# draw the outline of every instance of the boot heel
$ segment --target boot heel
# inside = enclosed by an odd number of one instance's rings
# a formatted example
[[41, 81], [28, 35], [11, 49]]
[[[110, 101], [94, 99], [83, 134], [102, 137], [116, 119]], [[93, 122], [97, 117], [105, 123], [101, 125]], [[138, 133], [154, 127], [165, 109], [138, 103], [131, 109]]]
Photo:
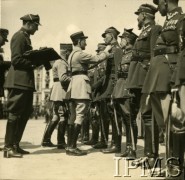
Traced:
[[2, 157], [6, 158], [10, 158], [9, 154], [9, 150], [4, 150], [4, 156]]

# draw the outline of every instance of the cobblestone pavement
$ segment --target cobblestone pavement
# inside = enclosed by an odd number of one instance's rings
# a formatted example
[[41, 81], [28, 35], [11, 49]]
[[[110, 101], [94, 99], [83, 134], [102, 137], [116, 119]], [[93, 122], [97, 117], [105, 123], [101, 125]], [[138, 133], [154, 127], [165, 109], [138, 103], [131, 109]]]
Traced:
[[[3, 158], [3, 154], [4, 153], [0, 152], [0, 179], [25, 179], [23, 180], [32, 179], [49, 179], [53, 180], [57, 179], [66, 180], [104, 180], [104, 179], [108, 180], [111, 179], [118, 180], [153, 179], [163, 179], [165, 178], [151, 177], [147, 176], [147, 171], [145, 175], [148, 177], [141, 177], [142, 171], [140, 167], [136, 169], [130, 169], [129, 172], [130, 177], [124, 177], [125, 173], [125, 162], [123, 159], [119, 161], [119, 173], [116, 173], [116, 160], [114, 160], [114, 154], [102, 154], [100, 150], [95, 150], [90, 146], [83, 145], [79, 141], [78, 144], [81, 149], [87, 150], [88, 154], [87, 156], [77, 157], [71, 156], [67, 156], [64, 150], [59, 150], [55, 148], [45, 148], [41, 147], [41, 143], [42, 137], [46, 124], [44, 123], [44, 119], [40, 119], [36, 120], [32, 119], [33, 120], [29, 120], [22, 140], [21, 145], [24, 149], [29, 151], [32, 153], [27, 155], [20, 159], [12, 158]], [[6, 122], [5, 120], [0, 120], [0, 147], [3, 147]], [[137, 152], [137, 156], [143, 156], [143, 140], [138, 140]], [[52, 142], [56, 144], [56, 136], [57, 130], [55, 130], [52, 136]], [[160, 146], [160, 157], [164, 157], [164, 146]], [[125, 145], [125, 137], [123, 137], [122, 143], [123, 149]], [[114, 177], [115, 174], [119, 174], [120, 177]]]

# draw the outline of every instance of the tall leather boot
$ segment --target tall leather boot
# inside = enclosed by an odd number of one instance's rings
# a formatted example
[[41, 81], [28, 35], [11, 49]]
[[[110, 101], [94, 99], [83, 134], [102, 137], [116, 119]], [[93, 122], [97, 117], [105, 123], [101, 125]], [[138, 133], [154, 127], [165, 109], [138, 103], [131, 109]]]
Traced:
[[184, 143], [185, 135], [184, 133], [177, 134], [179, 133], [172, 133], [172, 138], [171, 138], [173, 146], [172, 144], [172, 155], [173, 159], [170, 161], [169, 161], [167, 165], [168, 171], [169, 176], [174, 176], [178, 174], [178, 178], [180, 178], [181, 177], [183, 179], [181, 176], [183, 175], [184, 167], [183, 169], [184, 159], [184, 153], [185, 147]]
[[76, 156], [80, 156], [87, 155], [87, 153], [77, 148], [77, 142], [78, 136], [80, 132], [81, 128], [81, 125], [77, 124], [75, 124], [74, 127], [74, 131], [72, 136], [71, 145], [66, 152], [67, 155]]
[[103, 125], [102, 127], [102, 122], [100, 122], [101, 124], [100, 128], [101, 126], [101, 137], [100, 142], [99, 142], [94, 145], [93, 144], [93, 148], [98, 149], [102, 149], [107, 148], [107, 144], [109, 131], [109, 121], [107, 120], [104, 121], [102, 118], [101, 121], [103, 121]]
[[21, 158], [22, 156], [23, 155], [17, 152], [17, 149], [14, 148], [13, 145], [15, 141], [15, 133], [17, 122], [16, 120], [10, 120], [10, 118], [7, 122], [6, 130], [5, 141], [4, 154], [4, 158], [10, 158], [12, 157]]
[[66, 126], [67, 122], [65, 121], [60, 121], [58, 125], [57, 140], [58, 141], [57, 148], [60, 149], [65, 149], [67, 145], [66, 146], [65, 138], [65, 134]]
[[99, 125], [97, 121], [95, 120], [93, 120], [92, 123], [92, 135], [91, 140], [84, 143], [84, 144], [89, 145], [96, 145], [94, 144], [98, 143], [99, 133]]
[[[66, 151], [70, 148], [72, 143], [72, 139], [74, 130], [74, 125], [72, 124], [68, 124], [67, 129], [67, 144]], [[66, 152], [66, 153], [67, 153], [68, 152]]]
[[18, 118], [16, 130], [15, 135], [15, 141], [14, 145], [13, 145], [16, 150], [18, 153], [26, 155], [26, 154], [30, 154], [30, 152], [22, 149], [19, 144], [20, 144], [20, 142], [22, 138], [24, 131], [30, 115], [30, 113], [26, 112], [26, 113]]
[[58, 145], [54, 145], [51, 141], [51, 136], [58, 123], [58, 121], [50, 121], [50, 122], [44, 135], [42, 145], [44, 147], [55, 147]]
[[145, 123], [145, 127], [144, 144], [144, 155], [149, 158], [148, 161], [152, 168], [155, 163], [155, 161], [158, 156], [159, 139], [159, 135], [157, 127], [155, 127], [154, 136], [154, 142], [152, 142], [152, 129], [151, 125], [146, 125]]
[[120, 153], [121, 151], [121, 146], [122, 132], [121, 134], [122, 130], [122, 122], [118, 122], [118, 127], [120, 131], [120, 135], [118, 135], [118, 134], [115, 122], [113, 122], [112, 125], [113, 129], [112, 127], [114, 135], [114, 139], [115, 145], [114, 145], [109, 148], [103, 150], [101, 151], [105, 154], [112, 153]]
[[90, 119], [86, 118], [85, 119], [83, 122], [82, 135], [82, 142], [86, 142], [89, 141], [89, 120]]

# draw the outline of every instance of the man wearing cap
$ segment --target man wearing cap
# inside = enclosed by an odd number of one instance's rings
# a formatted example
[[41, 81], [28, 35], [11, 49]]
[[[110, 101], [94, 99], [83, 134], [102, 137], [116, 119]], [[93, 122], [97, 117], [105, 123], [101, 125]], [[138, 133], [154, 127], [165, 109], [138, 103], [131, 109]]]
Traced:
[[[150, 105], [146, 105], [146, 99], [147, 95], [141, 93], [143, 85], [147, 72], [150, 62], [151, 57], [153, 57], [153, 49], [157, 38], [161, 30], [161, 26], [155, 24], [155, 13], [157, 12], [157, 8], [152, 5], [148, 4], [142, 4], [139, 8], [135, 13], [138, 17], [138, 27], [141, 31], [141, 32], [137, 39], [135, 43], [132, 51], [133, 53], [132, 58], [129, 69], [128, 77], [128, 81], [127, 88], [130, 89], [130, 93], [133, 93], [134, 97], [133, 97], [131, 102], [132, 116], [136, 117], [140, 108], [143, 122], [144, 122], [145, 130], [144, 143], [145, 141], [144, 148], [144, 155], [149, 158], [150, 165], [154, 165], [153, 164], [158, 156], [158, 136], [157, 138], [158, 133], [157, 128], [154, 133], [152, 137], [152, 113]], [[152, 138], [155, 134], [155, 145], [155, 149], [152, 147]]]
[[[3, 86], [5, 81], [5, 71], [9, 69], [7, 68], [9, 68], [11, 63], [8, 61], [4, 61], [2, 54], [0, 54], [0, 97], [3, 97], [4, 95], [4, 90]], [[4, 52], [2, 48], [1, 48], [4, 44], [5, 46], [5, 42], [8, 42], [7, 35], [8, 37], [9, 31], [6, 29], [0, 28], [0, 53], [3, 53]]]
[[[92, 100], [91, 107], [90, 111], [91, 119], [92, 135], [90, 140], [83, 144], [90, 145], [94, 145], [98, 143], [99, 135], [99, 127], [101, 122], [100, 115], [100, 110], [99, 112], [100, 107], [100, 103], [98, 99], [99, 95], [99, 91], [100, 91], [103, 80], [104, 73], [105, 69], [105, 62], [103, 62], [99, 64], [94, 68], [93, 78], [92, 87]], [[101, 52], [105, 50], [106, 46], [106, 44], [104, 43], [98, 43], [98, 47], [96, 51], [98, 56]], [[103, 135], [101, 132], [101, 139], [103, 139]]]
[[[167, 16], [163, 26], [161, 35], [158, 38], [154, 50], [154, 57], [152, 58], [150, 68], [147, 75], [142, 92], [150, 94], [150, 98], [152, 107], [152, 111], [154, 112], [155, 119], [158, 125], [166, 133], [166, 137], [169, 138], [169, 134], [167, 132], [169, 132], [169, 128], [175, 126], [174, 122], [169, 117], [169, 113], [171, 97], [171, 83], [174, 71], [176, 69], [176, 65], [179, 58], [179, 55], [182, 49], [182, 40], [184, 39], [183, 35], [184, 33], [182, 30], [184, 19], [184, 15], [181, 7], [178, 7], [178, 0], [153, 0], [154, 4], [158, 5], [159, 12], [163, 16]], [[173, 159], [168, 166], [168, 171], [172, 176], [182, 171], [184, 158], [184, 139], [185, 133], [183, 130], [180, 134], [176, 129], [175, 131], [170, 133], [170, 144], [172, 145], [172, 149], [167, 148], [167, 158], [172, 157], [179, 158], [179, 161]], [[169, 124], [169, 119], [171, 124], [169, 127], [165, 125]], [[178, 92], [182, 93], [182, 89]], [[184, 92], [183, 94], [183, 100], [184, 98]], [[172, 131], [174, 130], [170, 129]]]
[[55, 147], [56, 145], [54, 145], [51, 141], [51, 136], [53, 132], [57, 125], [58, 125], [57, 138], [57, 147], [59, 149], [63, 149], [66, 147], [65, 138], [65, 130], [67, 125], [67, 121], [68, 115], [66, 104], [64, 100], [65, 98], [67, 89], [70, 81], [70, 77], [68, 75], [68, 65], [67, 60], [69, 56], [69, 55], [72, 51], [72, 44], [60, 44], [60, 51], [61, 59], [55, 61], [52, 68], [53, 74], [53, 81], [54, 81], [50, 97], [50, 100], [53, 101], [53, 117], [52, 119], [46, 127], [45, 133], [43, 139], [42, 146], [45, 147]]
[[27, 51], [32, 50], [30, 35], [34, 35], [34, 34], [38, 29], [40, 19], [38, 15], [29, 14], [20, 18], [23, 22], [22, 28], [14, 34], [11, 40], [11, 66], [8, 73], [5, 83], [4, 87], [8, 89], [8, 99], [7, 106], [9, 113], [6, 130], [5, 140], [5, 144], [4, 157], [22, 157], [22, 154], [28, 154], [29, 152], [24, 150], [20, 148], [19, 144], [21, 140], [23, 133], [30, 115], [32, 112], [33, 92], [35, 91], [34, 78], [34, 67], [32, 64], [32, 62], [22, 56]]
[[118, 66], [121, 61], [123, 52], [119, 45], [117, 41], [117, 38], [120, 32], [114, 27], [108, 27], [102, 35], [106, 44], [112, 46], [111, 53], [113, 53], [113, 56], [109, 58], [107, 62], [106, 63], [106, 67], [104, 79], [100, 93], [99, 99], [100, 101], [100, 114], [102, 122], [101, 125], [101, 130], [103, 131], [104, 137], [104, 142], [100, 142], [102, 143], [98, 145], [93, 147], [98, 148], [96, 147], [101, 148], [107, 147], [109, 128], [109, 123], [111, 119], [112, 127], [112, 146], [109, 148], [102, 150], [103, 153], [111, 153], [118, 152], [122, 151], [120, 146], [118, 147], [116, 143], [119, 138], [120, 141], [120, 135], [117, 134], [116, 122], [114, 122], [118, 120], [114, 119], [114, 117], [113, 110], [111, 102], [113, 89], [116, 81], [117, 79], [117, 70]]
[[87, 71], [89, 67], [89, 64], [92, 64], [99, 63], [105, 60], [109, 57], [109, 53], [108, 52], [111, 48], [111, 46], [107, 46], [107, 47], [101, 54], [94, 56], [91, 55], [84, 52], [85, 48], [87, 44], [86, 43], [87, 36], [84, 36], [84, 33], [81, 31], [73, 34], [70, 37], [75, 47], [74, 48], [68, 59], [69, 69], [71, 73], [71, 81], [68, 88], [66, 96], [69, 98], [70, 102], [69, 101], [70, 115], [71, 113], [68, 123], [68, 143], [69, 141], [68, 147], [66, 151], [66, 154], [76, 156], [86, 155], [86, 153], [81, 150], [77, 148], [77, 140], [81, 127], [81, 125], [84, 119], [87, 112], [88, 108], [91, 98], [91, 90], [90, 81], [87, 75]]
[[[130, 100], [132, 96], [126, 88], [128, 73], [130, 63], [132, 56], [132, 49], [136, 39], [137, 39], [137, 35], [131, 31], [133, 31], [133, 29], [124, 29], [123, 35], [119, 36], [121, 39], [120, 46], [124, 49], [124, 53], [121, 61], [118, 67], [118, 79], [115, 86], [114, 90], [112, 94], [114, 100], [118, 118], [122, 119], [126, 129], [126, 148], [124, 152], [120, 154], [120, 153], [116, 154], [116, 156], [126, 157], [135, 158], [136, 156], [136, 152], [137, 134], [138, 130], [137, 129], [136, 118], [135, 113], [131, 113], [130, 104]], [[122, 127], [122, 123], [120, 123], [118, 127], [119, 127], [121, 133]], [[121, 147], [121, 136], [119, 141], [117, 141], [119, 147], [120, 145]]]

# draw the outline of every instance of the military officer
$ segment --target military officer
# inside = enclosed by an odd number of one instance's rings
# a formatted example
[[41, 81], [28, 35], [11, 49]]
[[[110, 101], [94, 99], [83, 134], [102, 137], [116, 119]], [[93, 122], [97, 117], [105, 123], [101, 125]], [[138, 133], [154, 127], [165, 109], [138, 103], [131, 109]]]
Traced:
[[138, 27], [141, 31], [141, 32], [137, 39], [135, 43], [132, 51], [133, 53], [132, 58], [129, 69], [128, 78], [127, 88], [130, 89], [130, 93], [133, 93], [134, 95], [131, 102], [132, 116], [136, 117], [136, 116], [141, 108], [141, 114], [145, 129], [144, 143], [144, 155], [150, 159], [151, 163], [155, 162], [155, 158], [157, 158], [158, 154], [158, 132], [156, 127], [155, 136], [155, 150], [153, 150], [152, 137], [152, 113], [151, 108], [148, 104], [146, 107], [146, 99], [147, 95], [141, 93], [143, 84], [145, 79], [150, 62], [151, 57], [153, 57], [153, 49], [157, 38], [161, 30], [161, 26], [155, 24], [155, 13], [157, 12], [157, 8], [152, 5], [148, 4], [142, 4], [139, 8], [135, 13], [138, 17]]
[[[149, 93], [152, 107], [152, 111], [154, 112], [155, 119], [159, 127], [165, 132], [165, 127], [168, 123], [169, 117], [169, 112], [171, 97], [171, 81], [172, 75], [176, 66], [179, 55], [181, 42], [182, 28], [182, 23], [184, 19], [184, 15], [181, 7], [178, 7], [178, 0], [153, 0], [154, 4], [158, 5], [159, 12], [163, 16], [167, 16], [163, 26], [161, 34], [157, 39], [154, 51], [154, 56], [151, 61], [151, 63], [142, 91], [145, 93]], [[168, 169], [172, 175], [177, 174], [182, 170], [183, 162], [183, 158], [184, 150], [182, 142], [184, 138], [184, 133], [179, 134], [174, 131], [170, 136], [172, 146], [172, 155], [168, 154], [167, 157], [172, 156], [175, 158], [180, 158], [180, 162], [174, 160], [168, 167]], [[166, 132], [167, 134], [167, 129], [170, 127], [167, 127]]]
[[[126, 86], [128, 74], [130, 62], [132, 58], [132, 49], [135, 42], [138, 36], [134, 33], [133, 34], [133, 29], [124, 29], [123, 35], [119, 36], [121, 40], [120, 44], [124, 52], [122, 59], [118, 67], [118, 79], [115, 86], [113, 93], [112, 93], [115, 104], [118, 117], [122, 119], [126, 129], [126, 148], [124, 152], [120, 154], [116, 154], [116, 156], [126, 157], [135, 158], [136, 156], [136, 151], [137, 135], [138, 129], [137, 131], [136, 117], [134, 117], [135, 113], [131, 113], [130, 104], [130, 100], [132, 96], [126, 88]], [[122, 128], [122, 124], [120, 122], [119, 127], [121, 132]], [[119, 140], [118, 143], [120, 143]]]
[[123, 52], [119, 45], [117, 40], [118, 36], [121, 33], [114, 27], [108, 27], [102, 35], [106, 44], [112, 46], [111, 53], [113, 53], [113, 57], [109, 58], [106, 64], [106, 67], [104, 79], [100, 93], [99, 100], [100, 98], [100, 113], [101, 119], [103, 123], [101, 123], [102, 125], [101, 129], [102, 129], [104, 136], [104, 142], [98, 146], [101, 147], [107, 147], [108, 138], [109, 126], [109, 121], [111, 122], [112, 126], [112, 146], [109, 148], [102, 150], [103, 153], [109, 153], [120, 152], [121, 150], [120, 143], [120, 134], [118, 135], [116, 127], [116, 122], [114, 122], [118, 120], [114, 119], [113, 111], [114, 113], [113, 107], [111, 103], [113, 89], [117, 78], [117, 70], [118, 66], [121, 61]]
[[[9, 67], [11, 63], [7, 61], [4, 61], [3, 56], [0, 54], [0, 97], [3, 97], [4, 95], [4, 90], [3, 86], [5, 81], [5, 71], [8, 70]], [[4, 43], [9, 41], [8, 40], [7, 38], [9, 33], [10, 32], [6, 29], [0, 28], [0, 53], [4, 53], [3, 52], [3, 49], [1, 47], [6, 44]]]
[[72, 51], [72, 44], [60, 44], [60, 51], [61, 59], [55, 61], [52, 68], [53, 72], [53, 79], [54, 83], [51, 91], [50, 100], [53, 101], [53, 117], [51, 121], [49, 123], [46, 130], [43, 139], [42, 146], [47, 147], [55, 147], [55, 146], [51, 141], [51, 136], [53, 132], [57, 125], [58, 125], [57, 138], [57, 148], [60, 149], [65, 149], [66, 145], [65, 138], [65, 131], [67, 124], [68, 113], [66, 104], [64, 100], [66, 95], [66, 91], [70, 81], [70, 77], [68, 75], [68, 65], [67, 60], [69, 55]]
[[[100, 104], [98, 100], [97, 99], [99, 95], [99, 91], [101, 88], [101, 86], [105, 69], [105, 62], [103, 62], [99, 64], [94, 68], [93, 78], [92, 87], [93, 94], [92, 92], [92, 100], [90, 112], [91, 117], [91, 121], [92, 133], [91, 139], [87, 142], [84, 144], [89, 145], [94, 145], [98, 143], [99, 135], [99, 127], [101, 122], [100, 121], [100, 117], [99, 119], [100, 114], [99, 110], [100, 108]], [[99, 54], [106, 48], [106, 44], [104, 43], [100, 43], [99, 42], [98, 47], [96, 51], [98, 55]], [[101, 134], [101, 138], [103, 139], [103, 134]]]
[[24, 150], [20, 148], [19, 144], [21, 140], [23, 133], [30, 115], [31, 115], [32, 111], [33, 93], [35, 89], [34, 80], [34, 65], [32, 65], [32, 62], [22, 56], [27, 51], [32, 50], [30, 35], [34, 35], [37, 30], [40, 23], [40, 19], [39, 15], [28, 14], [20, 18], [23, 22], [22, 28], [14, 34], [11, 40], [11, 62], [12, 64], [9, 70], [5, 83], [4, 87], [8, 89], [8, 98], [7, 107], [9, 112], [7, 124], [6, 129], [5, 142], [4, 153], [4, 157], [20, 157], [24, 154], [29, 154], [29, 152]]
[[109, 53], [108, 52], [111, 48], [111, 46], [107, 46], [107, 48], [99, 55], [93, 56], [84, 52], [86, 45], [86, 40], [88, 37], [84, 35], [82, 31], [72, 34], [70, 37], [75, 47], [74, 48], [68, 59], [69, 69], [71, 73], [71, 81], [68, 88], [66, 96], [69, 98], [70, 117], [68, 123], [68, 136], [69, 140], [68, 141], [69, 143], [66, 152], [67, 155], [72, 155], [77, 156], [86, 155], [86, 153], [81, 150], [77, 148], [76, 143], [77, 145], [77, 140], [81, 127], [81, 125], [84, 119], [88, 109], [91, 98], [91, 88], [88, 75], [87, 77], [87, 72], [89, 65], [90, 64], [99, 63], [105, 60], [109, 57]]

